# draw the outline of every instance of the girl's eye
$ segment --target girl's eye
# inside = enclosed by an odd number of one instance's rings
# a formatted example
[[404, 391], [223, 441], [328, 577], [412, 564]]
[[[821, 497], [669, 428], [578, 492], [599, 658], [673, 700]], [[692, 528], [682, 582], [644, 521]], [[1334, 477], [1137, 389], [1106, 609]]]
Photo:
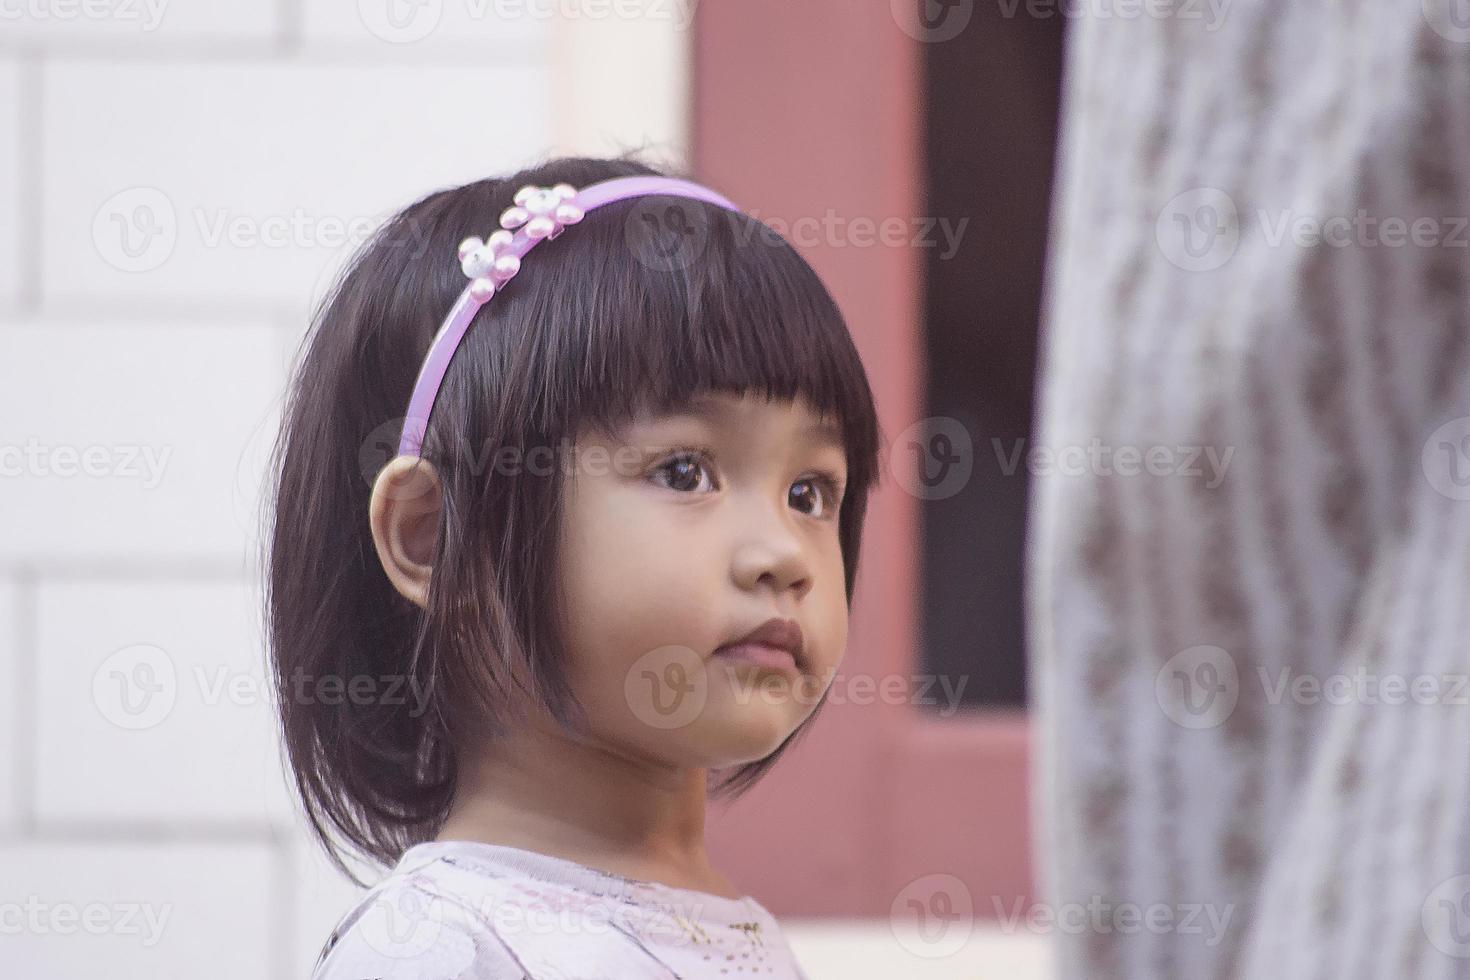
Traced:
[[[691, 452], [682, 452], [661, 464], [654, 472], [655, 482], [674, 490], [682, 492], [698, 492], [713, 489], [713, 481], [706, 462], [699, 454]], [[667, 475], [667, 479], [661, 479], [662, 475]]]
[[826, 519], [835, 515], [838, 504], [838, 486], [836, 480], [823, 474], [803, 478], [792, 484], [789, 496], [790, 501], [802, 512], [814, 517]]
[[[717, 488], [708, 457], [702, 450], [689, 449], [680, 451], [657, 466], [649, 477], [657, 484], [681, 493], [694, 493], [709, 492]], [[796, 481], [788, 489], [788, 503], [804, 514], [820, 519], [830, 519], [835, 516], [840, 500], [840, 485], [836, 478], [825, 474], [816, 474]]]

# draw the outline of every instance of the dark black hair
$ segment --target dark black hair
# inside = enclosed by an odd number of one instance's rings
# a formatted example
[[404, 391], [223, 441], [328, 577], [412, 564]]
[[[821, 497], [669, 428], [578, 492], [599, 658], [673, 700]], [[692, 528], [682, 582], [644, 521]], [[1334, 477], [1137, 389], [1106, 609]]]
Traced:
[[[528, 184], [582, 186], [612, 177], [661, 173], [633, 159], [560, 158], [516, 173], [430, 194], [396, 214], [362, 245], [318, 308], [298, 356], [274, 453], [265, 574], [267, 632], [288, 760], [312, 830], [335, 864], [352, 877], [333, 837], [388, 867], [412, 844], [435, 838], [448, 814], [456, 783], [456, 750], [505, 730], [520, 677], [561, 722], [577, 724], [557, 647], [554, 538], [561, 524], [562, 484], [555, 467], [507, 478], [488, 474], [482, 447], [565, 446], [587, 422], [610, 430], [639, 411], [675, 409], [703, 391], [759, 392], [774, 400], [803, 396], [817, 413], [840, 421], [848, 460], [848, 485], [838, 518], [850, 605], [868, 496], [878, 479], [879, 432], [868, 380], [839, 309], [814, 271], [786, 241], [753, 218], [690, 199], [656, 195], [607, 205], [530, 254], [518, 275], [478, 313], [444, 377], [421, 453], [443, 480], [442, 516], [425, 610], [398, 594], [378, 561], [369, 524], [369, 499], [376, 472], [395, 454], [409, 395], [431, 338], [466, 283], [455, 254], [461, 240], [493, 231], [517, 189]], [[805, 724], [768, 757], [720, 774], [714, 794], [739, 796], [766, 772]], [[299, 698], [301, 679], [337, 678], [339, 689], [362, 677], [380, 697]]]

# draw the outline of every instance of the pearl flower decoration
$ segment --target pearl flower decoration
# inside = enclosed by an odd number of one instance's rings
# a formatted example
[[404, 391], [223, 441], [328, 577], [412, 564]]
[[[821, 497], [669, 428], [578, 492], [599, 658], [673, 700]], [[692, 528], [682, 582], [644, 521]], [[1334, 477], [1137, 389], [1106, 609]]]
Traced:
[[550, 188], [525, 185], [514, 196], [515, 205], [501, 215], [500, 223], [503, 229], [517, 229], [524, 225], [527, 236], [534, 239], [545, 238], [549, 240], [558, 236], [566, 226], [580, 222], [584, 216], [583, 209], [570, 202], [577, 192], [571, 185], [563, 183]]
[[476, 237], [467, 238], [459, 246], [458, 253], [464, 275], [471, 280], [471, 294], [479, 302], [485, 302], [520, 270], [520, 258], [506, 252], [514, 237], [510, 231], [500, 230], [490, 236], [488, 242]]
[[553, 239], [568, 225], [580, 222], [584, 216], [583, 209], [569, 201], [578, 193], [570, 184], [559, 184], [549, 188], [526, 185], [514, 195], [515, 205], [504, 212], [500, 220], [501, 228], [484, 240], [474, 236], [466, 239], [459, 245], [458, 254], [464, 275], [471, 280], [470, 293], [480, 304], [488, 300], [518, 273], [521, 263], [519, 257], [509, 252], [514, 236], [514, 229], [524, 226], [525, 234], [532, 239]]

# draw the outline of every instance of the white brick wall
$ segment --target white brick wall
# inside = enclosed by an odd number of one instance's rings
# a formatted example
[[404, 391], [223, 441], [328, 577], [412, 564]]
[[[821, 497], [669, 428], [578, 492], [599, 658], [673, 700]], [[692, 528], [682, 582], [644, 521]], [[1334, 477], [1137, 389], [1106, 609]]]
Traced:
[[[161, 295], [189, 309], [211, 304], [278, 307], [300, 322], [356, 239], [390, 212], [429, 190], [517, 167], [550, 141], [548, 74], [544, 65], [441, 67], [416, 65], [228, 63], [185, 60], [161, 63], [58, 62], [43, 72], [43, 209], [42, 289], [47, 303], [91, 308], [120, 301], [130, 309]], [[490, 92], [507, 93], [500, 102], [486, 100]]]
[[169, 312], [150, 317], [140, 310], [123, 319], [99, 311], [85, 318], [12, 318], [0, 328], [4, 351], [0, 367], [0, 445], [18, 448], [0, 460], [6, 505], [0, 509], [0, 560], [43, 563], [60, 560], [165, 558], [243, 563], [257, 536], [259, 490], [282, 385], [282, 322], [273, 323], [256, 314], [232, 320], [223, 311], [187, 320]]
[[92, 840], [72, 839], [0, 844], [0, 866], [4, 867], [5, 900], [21, 911], [7, 916], [9, 922], [23, 922], [26, 928], [3, 937], [5, 974], [19, 979], [107, 976], [116, 980], [149, 980], [171, 976], [205, 976], [222, 980], [250, 980], [277, 974], [279, 935], [286, 930], [276, 896], [288, 894], [275, 852], [265, 840], [134, 842], [119, 838]]
[[23, 96], [21, 89], [24, 67], [18, 60], [0, 60], [0, 132], [8, 135], [0, 145], [0, 307], [13, 306], [19, 300], [21, 252], [21, 202], [20, 167], [25, 148], [21, 144], [23, 121], [21, 104]]
[[231, 577], [209, 582], [198, 575], [128, 581], [101, 577], [80, 581], [43, 581], [37, 588], [36, 686], [37, 690], [35, 812], [40, 824], [90, 828], [161, 824], [191, 828], [288, 825], [292, 817], [276, 746], [270, 689], [252, 591]]
[[247, 38], [268, 41], [278, 28], [271, 6], [248, 0], [95, 0], [84, 4], [79, 0], [39, 3], [9, 2], [4, 9], [4, 30], [7, 43], [34, 43], [45, 46], [86, 45], [97, 51], [134, 50], [151, 46], [158, 49], [200, 41]]
[[20, 788], [30, 764], [29, 754], [20, 751], [23, 744], [20, 689], [22, 685], [21, 646], [29, 641], [22, 634], [21, 604], [31, 598], [12, 581], [0, 582], [0, 719], [10, 720], [9, 724], [0, 725], [0, 783], [0, 837], [14, 835], [20, 828]]
[[280, 0], [16, 0], [0, 8], [0, 910], [0, 976], [42, 978], [201, 976], [262, 980], [305, 976], [324, 937], [356, 892], [307, 841], [284, 781], [266, 675], [256, 566], [266, 454], [274, 437], [288, 357], [306, 328], [306, 314], [363, 228], [425, 192], [562, 153], [608, 153], [635, 146], [676, 165], [684, 159], [687, 19], [598, 20], [591, 6], [545, 0]]

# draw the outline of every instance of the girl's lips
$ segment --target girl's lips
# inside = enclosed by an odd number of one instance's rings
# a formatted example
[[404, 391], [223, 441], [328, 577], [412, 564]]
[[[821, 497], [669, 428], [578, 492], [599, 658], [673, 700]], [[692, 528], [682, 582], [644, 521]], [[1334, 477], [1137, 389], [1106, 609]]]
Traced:
[[751, 664], [760, 669], [783, 672], [794, 675], [800, 673], [792, 653], [785, 649], [760, 643], [739, 643], [718, 649], [714, 656], [731, 662]]

